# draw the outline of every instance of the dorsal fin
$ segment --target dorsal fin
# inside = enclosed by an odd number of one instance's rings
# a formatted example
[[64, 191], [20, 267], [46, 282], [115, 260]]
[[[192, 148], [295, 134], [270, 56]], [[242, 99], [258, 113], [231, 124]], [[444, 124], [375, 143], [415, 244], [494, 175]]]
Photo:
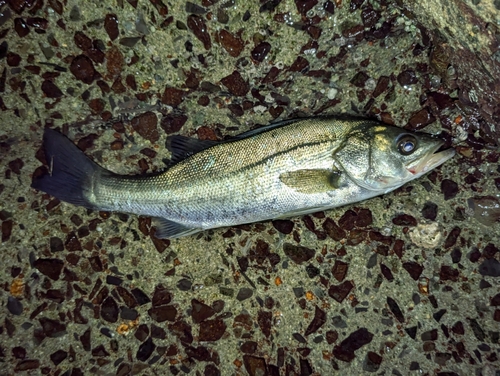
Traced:
[[243, 133], [236, 136], [231, 140], [237, 140], [257, 135], [270, 130], [294, 123], [300, 121], [310, 119], [306, 117], [307, 118], [299, 118], [288, 120], [281, 121], [264, 126], [254, 129], [248, 131]]
[[167, 138], [166, 147], [172, 153], [171, 164], [174, 164], [194, 154], [221, 143], [235, 141], [254, 136], [273, 129], [281, 127], [299, 121], [309, 119], [307, 118], [296, 118], [298, 119], [286, 120], [274, 123], [245, 132], [227, 140], [222, 141], [204, 140], [178, 135], [170, 136]]
[[179, 135], [175, 135], [167, 138], [166, 146], [168, 150], [172, 153], [171, 162], [173, 164], [178, 162], [196, 153], [216, 145], [220, 143], [219, 141], [205, 140], [201, 140], [184, 136]]

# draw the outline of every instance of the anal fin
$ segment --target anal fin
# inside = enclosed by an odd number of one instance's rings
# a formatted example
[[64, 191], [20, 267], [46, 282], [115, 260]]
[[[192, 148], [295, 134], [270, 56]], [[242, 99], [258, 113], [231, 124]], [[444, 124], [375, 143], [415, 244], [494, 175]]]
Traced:
[[177, 238], [190, 235], [198, 232], [203, 229], [197, 228], [189, 227], [182, 224], [159, 217], [152, 217], [152, 224], [156, 229], [155, 236], [160, 239], [167, 238]]
[[339, 171], [328, 169], [305, 169], [282, 173], [280, 177], [281, 182], [299, 192], [308, 194], [321, 193], [340, 188], [340, 184], [339, 180], [341, 176], [341, 172]]

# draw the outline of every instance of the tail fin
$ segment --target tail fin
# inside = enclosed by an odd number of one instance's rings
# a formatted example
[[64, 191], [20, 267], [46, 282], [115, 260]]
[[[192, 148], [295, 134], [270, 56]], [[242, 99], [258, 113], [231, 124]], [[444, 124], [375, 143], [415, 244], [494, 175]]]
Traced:
[[88, 198], [92, 192], [93, 188], [93, 181], [100, 176], [100, 173], [106, 171], [91, 160], [70, 140], [60, 133], [50, 129], [46, 129], [43, 138], [43, 146], [49, 169], [48, 173], [33, 180], [31, 187], [45, 192], [63, 201], [73, 204], [90, 208], [95, 208]]

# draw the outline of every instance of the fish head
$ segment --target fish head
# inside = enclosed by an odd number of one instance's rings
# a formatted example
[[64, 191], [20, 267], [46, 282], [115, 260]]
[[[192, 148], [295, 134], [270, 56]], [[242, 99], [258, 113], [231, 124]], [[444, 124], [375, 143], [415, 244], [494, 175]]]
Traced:
[[364, 188], [375, 191], [388, 192], [395, 189], [409, 181], [419, 177], [450, 159], [455, 153], [453, 148], [437, 152], [445, 142], [429, 134], [412, 132], [394, 126], [382, 125], [378, 123], [365, 123], [353, 129], [348, 135], [345, 142], [334, 155], [335, 160], [340, 164], [342, 169], [355, 183]]

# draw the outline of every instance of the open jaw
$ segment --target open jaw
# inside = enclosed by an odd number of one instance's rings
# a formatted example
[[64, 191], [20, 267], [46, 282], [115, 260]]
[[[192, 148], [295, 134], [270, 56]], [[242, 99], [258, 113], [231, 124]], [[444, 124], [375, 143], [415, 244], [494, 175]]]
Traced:
[[443, 143], [439, 143], [431, 153], [425, 155], [409, 163], [406, 167], [409, 172], [418, 177], [424, 174], [447, 161], [455, 155], [455, 150], [452, 148], [437, 152], [436, 151], [441, 147]]

